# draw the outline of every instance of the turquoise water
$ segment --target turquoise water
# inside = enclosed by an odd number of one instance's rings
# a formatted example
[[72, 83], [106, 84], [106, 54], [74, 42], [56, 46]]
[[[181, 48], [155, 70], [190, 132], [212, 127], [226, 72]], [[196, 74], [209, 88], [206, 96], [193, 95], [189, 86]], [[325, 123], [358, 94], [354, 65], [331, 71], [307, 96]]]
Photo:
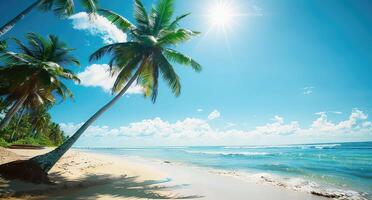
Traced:
[[139, 156], [189, 164], [221, 170], [231, 170], [252, 173], [266, 173], [288, 178], [299, 178], [305, 180], [313, 181], [318, 184], [327, 187], [337, 188], [343, 190], [353, 190], [364, 194], [365, 198], [372, 199], [372, 142], [361, 142], [359, 143], [310, 144], [298, 145], [274, 146], [224, 146], [202, 147], [165, 147], [143, 148], [120, 148], [88, 149], [91, 151], [123, 156]]

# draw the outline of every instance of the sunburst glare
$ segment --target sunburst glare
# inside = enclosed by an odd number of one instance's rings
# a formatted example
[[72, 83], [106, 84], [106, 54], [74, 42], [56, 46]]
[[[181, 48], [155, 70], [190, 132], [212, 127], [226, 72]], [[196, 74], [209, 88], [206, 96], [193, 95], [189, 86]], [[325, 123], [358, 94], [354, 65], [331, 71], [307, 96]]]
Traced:
[[229, 25], [229, 24], [233, 23], [233, 19], [235, 16], [235, 12], [230, 2], [223, 1], [219, 1], [218, 3], [213, 5], [209, 8], [208, 13], [207, 15], [208, 19], [212, 25], [213, 26], [220, 26], [224, 27]]
[[208, 26], [208, 30], [205, 33], [205, 37], [212, 32], [216, 34], [222, 34], [224, 38], [225, 44], [229, 54], [231, 55], [232, 53], [230, 48], [229, 35], [233, 30], [234, 32], [239, 24], [240, 18], [246, 16], [247, 14], [240, 11], [236, 1], [232, 0], [213, 0], [215, 1], [210, 1], [209, 5], [206, 6], [207, 10], [206, 10], [204, 15], [206, 22]]

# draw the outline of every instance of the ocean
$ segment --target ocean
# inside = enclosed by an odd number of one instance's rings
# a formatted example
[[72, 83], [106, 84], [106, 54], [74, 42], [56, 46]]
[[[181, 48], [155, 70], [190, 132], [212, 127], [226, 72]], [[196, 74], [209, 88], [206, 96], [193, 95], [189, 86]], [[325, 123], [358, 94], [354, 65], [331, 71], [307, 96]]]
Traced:
[[216, 146], [184, 147], [118, 148], [85, 148], [82, 150], [93, 152], [121, 156], [132, 156], [164, 160], [175, 163], [190, 165], [197, 167], [212, 169], [219, 173], [229, 174], [250, 180], [262, 181], [296, 190], [302, 190], [320, 195], [350, 199], [372, 199], [372, 142], [356, 142], [354, 143], [303, 144], [298, 145], [262, 146]]

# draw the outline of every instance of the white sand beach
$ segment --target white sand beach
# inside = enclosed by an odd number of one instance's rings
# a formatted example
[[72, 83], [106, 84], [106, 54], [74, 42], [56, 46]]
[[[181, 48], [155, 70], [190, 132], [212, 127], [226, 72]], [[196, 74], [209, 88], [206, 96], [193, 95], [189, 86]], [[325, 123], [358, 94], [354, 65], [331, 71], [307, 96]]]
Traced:
[[[17, 180], [7, 181], [1, 179], [0, 188], [1, 197], [5, 199], [199, 199], [222, 200], [230, 199], [239, 200], [243, 200], [247, 199], [258, 200], [276, 199], [281, 200], [310, 200], [327, 199], [325, 198], [303, 192], [299, 192], [277, 186], [250, 182], [233, 177], [214, 173], [204, 169], [181, 165], [168, 162], [138, 158], [126, 158], [81, 152], [76, 150], [70, 150], [57, 164], [50, 172], [50, 178], [55, 184], [51, 185], [39, 184], [39, 185], [27, 183]], [[47, 152], [51, 149], [37, 150], [6, 150], [2, 148], [0, 152], [0, 164], [19, 159], [26, 159], [32, 156]]]

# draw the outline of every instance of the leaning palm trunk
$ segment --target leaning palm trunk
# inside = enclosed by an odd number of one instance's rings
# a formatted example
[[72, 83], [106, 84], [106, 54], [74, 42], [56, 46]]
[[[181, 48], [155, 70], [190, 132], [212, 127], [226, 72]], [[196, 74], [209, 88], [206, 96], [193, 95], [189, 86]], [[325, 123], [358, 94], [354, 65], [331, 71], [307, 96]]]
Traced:
[[0, 123], [0, 130], [4, 129], [6, 127], [13, 117], [18, 111], [22, 106], [25, 101], [26, 101], [27, 97], [27, 94], [20, 99], [17, 101], [16, 101], [12, 107], [5, 116], [3, 120]]
[[7, 23], [0, 28], [0, 36], [4, 35], [7, 32], [13, 28], [16, 24], [17, 23], [21, 20], [30, 12], [37, 6], [39, 5], [39, 3], [43, 0], [38, 0], [36, 1], [28, 7], [15, 17]]
[[66, 141], [64, 143], [54, 150], [48, 153], [32, 158], [31, 160], [37, 163], [44, 171], [44, 172], [48, 172], [56, 163], [78, 139], [90, 125], [94, 123], [98, 117], [99, 117], [106, 111], [114, 105], [125, 93], [137, 78], [142, 68], [142, 66], [141, 66], [132, 77], [121, 91], [108, 103], [104, 106], [98, 111], [89, 119]]

